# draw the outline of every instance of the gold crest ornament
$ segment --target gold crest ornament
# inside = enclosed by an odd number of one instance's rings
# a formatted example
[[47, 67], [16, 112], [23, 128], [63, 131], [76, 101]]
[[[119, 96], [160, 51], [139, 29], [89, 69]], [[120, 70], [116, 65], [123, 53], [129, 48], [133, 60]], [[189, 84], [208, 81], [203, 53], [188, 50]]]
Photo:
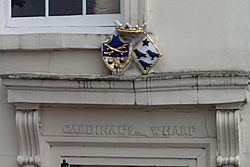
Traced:
[[119, 35], [111, 35], [108, 41], [104, 42], [102, 45], [102, 57], [108, 69], [112, 71], [113, 74], [122, 74], [125, 70], [128, 64], [130, 63], [131, 59], [131, 50], [130, 43], [121, 38], [121, 36]]
[[119, 21], [115, 21], [116, 29], [116, 30], [119, 34], [126, 35], [136, 35], [141, 34], [145, 32], [146, 23], [144, 24], [140, 27], [137, 25], [134, 27], [128, 23], [126, 23], [124, 27]]
[[136, 63], [142, 74], [148, 74], [152, 69], [158, 61], [162, 56], [162, 55], [158, 47], [157, 46], [150, 37], [149, 35], [145, 35], [134, 47], [132, 53], [133, 58]]
[[[105, 63], [107, 67], [111, 70], [113, 74], [122, 74], [127, 68], [131, 61], [132, 56], [137, 66], [142, 74], [149, 74], [155, 65], [162, 56], [161, 52], [157, 46], [147, 33], [145, 33], [145, 29], [147, 25], [146, 23], [140, 26], [137, 25], [133, 27], [128, 23], [122, 25], [119, 21], [115, 21], [116, 29], [116, 33], [119, 35], [111, 35], [110, 39], [106, 42], [102, 44], [102, 56]], [[122, 39], [125, 38], [126, 40]]]

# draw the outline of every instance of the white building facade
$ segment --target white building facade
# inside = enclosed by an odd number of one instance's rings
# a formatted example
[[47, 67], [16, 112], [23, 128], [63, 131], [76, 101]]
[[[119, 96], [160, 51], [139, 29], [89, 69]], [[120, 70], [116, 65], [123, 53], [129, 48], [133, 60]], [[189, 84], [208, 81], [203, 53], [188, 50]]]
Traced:
[[[0, 0], [1, 15], [0, 20], [0, 71], [1, 75], [0, 118], [0, 160], [5, 167], [33, 167], [37, 166], [46, 167], [125, 166], [200, 167], [232, 167], [236, 166], [247, 167], [250, 161], [249, 100], [249, 84], [250, 24], [248, 17], [250, 13], [250, 2], [243, 0], [223, 0], [219, 1], [211, 0], [200, 1], [196, 0], [179, 1], [175, 0], [123, 0], [119, 1], [107, 0], [81, 0], [69, 5], [67, 1], [60, 1], [63, 10], [57, 9], [56, 0], [39, 1], [35, 6], [32, 1], [12, 0]], [[142, 75], [133, 61], [122, 75], [111, 75], [102, 60], [101, 45], [115, 30], [114, 19], [124, 23], [128, 22], [134, 26], [147, 22], [146, 31], [161, 50], [162, 56], [148, 75]], [[90, 7], [91, 3], [95, 3], [94, 7]]]

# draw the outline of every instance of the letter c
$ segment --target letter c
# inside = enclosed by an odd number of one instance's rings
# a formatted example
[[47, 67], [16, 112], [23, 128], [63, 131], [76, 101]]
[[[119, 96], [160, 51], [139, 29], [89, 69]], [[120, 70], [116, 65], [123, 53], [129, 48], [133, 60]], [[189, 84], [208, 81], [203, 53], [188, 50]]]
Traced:
[[70, 125], [64, 125], [63, 129], [63, 133], [66, 134], [70, 134], [71, 132], [71, 130]]

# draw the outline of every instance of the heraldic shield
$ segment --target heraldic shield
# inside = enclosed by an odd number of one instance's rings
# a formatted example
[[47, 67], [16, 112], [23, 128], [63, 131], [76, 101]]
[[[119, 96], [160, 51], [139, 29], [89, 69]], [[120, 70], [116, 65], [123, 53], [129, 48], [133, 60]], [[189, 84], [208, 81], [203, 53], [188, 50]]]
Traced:
[[126, 67], [130, 62], [131, 58], [130, 53], [130, 43], [124, 40], [118, 35], [111, 35], [110, 39], [102, 44], [102, 56], [105, 63], [109, 70], [110, 69], [113, 73], [114, 74], [121, 74], [125, 71]]
[[161, 57], [162, 57], [162, 53], [161, 55], [160, 51], [149, 35], [146, 35], [145, 37], [141, 39], [138, 43], [133, 49], [132, 55], [138, 67], [142, 73], [143, 74], [148, 74], [150, 71]]

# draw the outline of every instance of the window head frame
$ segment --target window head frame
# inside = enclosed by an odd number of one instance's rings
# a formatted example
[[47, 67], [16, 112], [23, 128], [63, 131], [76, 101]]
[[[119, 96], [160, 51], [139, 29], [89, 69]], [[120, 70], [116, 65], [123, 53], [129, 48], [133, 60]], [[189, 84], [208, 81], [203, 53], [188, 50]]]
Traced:
[[76, 15], [54, 16], [49, 16], [49, 8], [48, 4], [49, 0], [45, 0], [45, 16], [25, 17], [12, 17], [12, 9], [11, 0], [4, 0], [5, 4], [5, 12], [6, 16], [5, 17], [5, 27], [8, 28], [23, 28], [27, 27], [31, 28], [36, 27], [86, 27], [110, 27], [114, 25], [114, 20], [124, 21], [122, 20], [124, 13], [124, 1], [126, 0], [119, 0], [121, 1], [120, 6], [120, 14], [107, 14], [87, 15], [86, 12], [86, 0], [82, 0], [82, 15]]

